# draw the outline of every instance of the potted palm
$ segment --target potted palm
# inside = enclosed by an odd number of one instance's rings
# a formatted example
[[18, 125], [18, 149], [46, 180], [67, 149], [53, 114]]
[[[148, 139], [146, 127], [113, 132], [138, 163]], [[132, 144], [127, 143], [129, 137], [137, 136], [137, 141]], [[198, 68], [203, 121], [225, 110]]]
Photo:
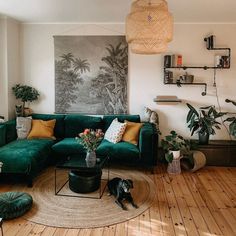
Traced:
[[191, 132], [191, 136], [196, 132], [198, 133], [199, 137], [199, 144], [208, 144], [210, 135], [214, 135], [216, 134], [215, 129], [220, 129], [221, 127], [220, 128], [221, 123], [217, 121], [217, 119], [228, 113], [218, 112], [216, 111], [215, 106], [211, 105], [212, 106], [203, 107], [199, 108], [198, 112], [194, 107], [187, 103], [189, 110], [186, 121]]
[[[230, 135], [232, 135], [235, 139], [236, 137], [236, 117], [231, 116], [224, 120], [224, 122], [229, 122], [229, 129]], [[233, 100], [226, 99], [225, 102], [227, 103], [231, 103], [235, 106], [236, 106], [236, 102], [232, 101]]]
[[34, 101], [38, 99], [40, 95], [38, 91], [34, 88], [30, 86], [18, 84], [17, 84], [13, 87], [12, 88], [13, 94], [15, 95], [16, 99], [20, 99], [22, 101], [23, 105], [23, 115], [26, 116], [33, 112], [32, 111], [32, 109], [30, 112], [30, 108], [25, 107], [25, 103]]

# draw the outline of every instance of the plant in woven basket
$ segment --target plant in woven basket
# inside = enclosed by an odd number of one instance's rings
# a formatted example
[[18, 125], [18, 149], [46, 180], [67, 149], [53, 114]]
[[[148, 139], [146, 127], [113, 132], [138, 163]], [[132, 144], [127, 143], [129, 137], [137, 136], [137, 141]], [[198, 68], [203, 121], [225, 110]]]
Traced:
[[[170, 135], [165, 136], [165, 138], [161, 140], [161, 145], [165, 153], [165, 158], [167, 162], [171, 163], [173, 160], [174, 159], [178, 159], [180, 156], [180, 151], [183, 153], [188, 153], [190, 149], [190, 141], [185, 139], [180, 135], [177, 134], [176, 131], [172, 131], [171, 130]], [[176, 153], [177, 156], [175, 156], [175, 151]]]
[[[236, 137], [236, 117], [229, 117], [223, 121], [225, 122], [229, 122], [229, 127], [230, 135], [232, 135], [235, 139]], [[225, 102], [227, 103], [231, 103], [235, 106], [236, 106], [236, 102], [228, 99], [226, 99]]]
[[83, 146], [86, 150], [88, 152], [95, 152], [100, 142], [102, 141], [104, 134], [101, 129], [94, 130], [90, 129], [85, 129], [84, 132], [80, 133], [79, 136], [81, 138], [77, 138], [78, 140]]

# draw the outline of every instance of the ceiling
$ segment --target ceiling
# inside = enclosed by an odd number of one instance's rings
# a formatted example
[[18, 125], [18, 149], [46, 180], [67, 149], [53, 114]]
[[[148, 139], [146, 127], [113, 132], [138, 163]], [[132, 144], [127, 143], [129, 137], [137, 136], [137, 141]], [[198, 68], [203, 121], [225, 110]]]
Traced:
[[[25, 23], [89, 23], [100, 22], [121, 23], [125, 21], [125, 18], [129, 11], [132, 0], [0, 0], [0, 15], [6, 15]], [[168, 0], [170, 10], [174, 16], [175, 22], [197, 23], [198, 22], [225, 23], [236, 23], [236, 0]]]

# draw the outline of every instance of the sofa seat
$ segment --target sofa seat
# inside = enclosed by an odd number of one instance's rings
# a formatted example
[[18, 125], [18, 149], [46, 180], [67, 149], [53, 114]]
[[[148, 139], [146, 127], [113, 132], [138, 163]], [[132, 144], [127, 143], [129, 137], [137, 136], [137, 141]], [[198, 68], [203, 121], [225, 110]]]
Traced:
[[62, 153], [64, 156], [68, 156], [72, 154], [82, 153], [86, 153], [86, 151], [81, 143], [77, 139], [73, 138], [64, 138], [64, 139], [53, 145], [52, 148], [54, 152], [61, 155]]
[[29, 175], [34, 176], [36, 172], [41, 169], [46, 165], [47, 159], [51, 152], [51, 146], [55, 141], [47, 139], [35, 139], [29, 140], [26, 139], [22, 140], [16, 140], [9, 143], [0, 148], [0, 160], [3, 164], [2, 173], [23, 173]]
[[140, 158], [140, 152], [137, 146], [128, 142], [120, 142], [115, 144], [108, 141], [104, 139], [101, 143], [97, 149], [96, 153], [99, 155], [109, 155], [110, 158], [112, 162], [114, 162], [118, 161], [121, 163], [131, 163], [129, 162], [137, 163], [137, 162]]

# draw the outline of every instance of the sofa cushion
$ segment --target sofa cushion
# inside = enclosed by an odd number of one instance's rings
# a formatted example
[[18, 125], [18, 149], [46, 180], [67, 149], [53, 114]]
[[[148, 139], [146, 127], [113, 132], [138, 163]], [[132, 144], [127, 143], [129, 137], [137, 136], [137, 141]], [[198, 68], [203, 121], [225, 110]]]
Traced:
[[57, 153], [65, 155], [68, 155], [80, 153], [86, 153], [86, 151], [82, 145], [79, 141], [79, 139], [71, 138], [66, 138], [57, 143], [52, 146], [52, 149]]
[[107, 130], [104, 136], [104, 140], [105, 139], [113, 143], [117, 143], [120, 142], [125, 131], [126, 127], [126, 125], [128, 124], [119, 122], [117, 118], [115, 118], [112, 122], [108, 129]]
[[54, 130], [54, 135], [57, 139], [61, 139], [64, 138], [65, 134], [65, 128], [64, 121], [65, 115], [57, 114], [33, 114], [32, 117], [33, 119], [44, 120], [46, 121], [56, 119], [56, 122]]
[[99, 155], [109, 155], [111, 160], [114, 161], [122, 161], [119, 163], [133, 162], [137, 162], [137, 159], [138, 161], [140, 156], [139, 154], [139, 150], [137, 147], [137, 146], [127, 142], [120, 142], [115, 144], [108, 141], [104, 139], [100, 145], [99, 146], [96, 152]]
[[30, 140], [25, 139], [21, 140], [16, 140], [7, 144], [0, 148], [0, 162], [3, 162], [2, 172], [9, 173], [22, 173], [29, 174], [40, 169], [44, 166], [51, 151], [51, 147], [54, 141], [47, 139], [34, 139]]
[[31, 130], [32, 124], [32, 117], [18, 117], [16, 118], [16, 122], [17, 138], [20, 139], [26, 139]]
[[42, 120], [32, 120], [32, 128], [27, 138], [30, 139], [37, 138], [41, 138], [56, 139], [54, 136], [54, 129], [56, 121], [55, 119], [46, 121]]
[[125, 121], [126, 125], [127, 123], [126, 129], [124, 135], [123, 133], [122, 141], [129, 142], [135, 145], [139, 144], [138, 143], [139, 135], [140, 130], [143, 125], [143, 123], [134, 122], [130, 122], [126, 120]]
[[78, 136], [78, 134], [84, 131], [84, 129], [88, 128], [89, 129], [102, 129], [102, 118], [100, 117], [89, 116], [79, 115], [67, 115], [65, 118], [65, 137], [68, 138], [73, 138], [77, 136]]
[[140, 116], [138, 115], [127, 115], [123, 114], [125, 115], [107, 115], [103, 116], [103, 124], [104, 132], [108, 129], [110, 125], [115, 118], [118, 118], [118, 121], [121, 122], [125, 122], [123, 121], [127, 120], [131, 122], [140, 122]]

